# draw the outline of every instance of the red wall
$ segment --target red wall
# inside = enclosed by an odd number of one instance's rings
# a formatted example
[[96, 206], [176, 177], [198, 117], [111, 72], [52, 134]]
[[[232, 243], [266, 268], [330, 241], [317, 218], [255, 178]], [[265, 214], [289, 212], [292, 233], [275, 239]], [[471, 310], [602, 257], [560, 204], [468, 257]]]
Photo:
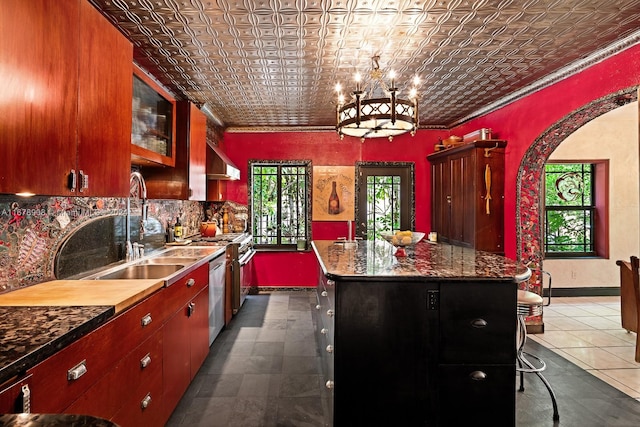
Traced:
[[[507, 256], [516, 257], [516, 179], [521, 160], [527, 149], [540, 134], [563, 117], [597, 98], [637, 84], [640, 78], [640, 47], [635, 46], [558, 83], [512, 103], [496, 111], [452, 129], [451, 133], [460, 136], [480, 128], [492, 128], [495, 137], [507, 140], [505, 188], [505, 250]], [[225, 133], [222, 148], [240, 169], [242, 180], [227, 184], [227, 199], [247, 204], [247, 160], [252, 159], [311, 159], [314, 166], [337, 165], [351, 166], [357, 161], [415, 161], [416, 183], [416, 230], [430, 231], [430, 190], [429, 165], [426, 159], [439, 137], [447, 137], [450, 132], [421, 129], [413, 138], [407, 134], [396, 138], [391, 143], [385, 139], [368, 140], [363, 144], [358, 139], [346, 137], [341, 141], [335, 132], [259, 133]], [[259, 286], [314, 286], [316, 272], [313, 253], [261, 253], [256, 256], [256, 278]], [[346, 234], [346, 222], [314, 222], [312, 226], [313, 239], [332, 239]]]
[[[484, 116], [470, 121], [452, 130], [452, 134], [461, 135], [480, 128], [492, 128], [495, 136], [508, 141], [506, 153], [505, 200], [505, 254], [511, 258], [516, 258], [516, 182], [519, 167], [525, 152], [534, 141], [551, 126], [564, 117], [594, 100], [619, 90], [638, 85], [640, 81], [640, 46], [637, 45], [624, 51], [577, 74]], [[610, 144], [613, 141], [603, 141]]]

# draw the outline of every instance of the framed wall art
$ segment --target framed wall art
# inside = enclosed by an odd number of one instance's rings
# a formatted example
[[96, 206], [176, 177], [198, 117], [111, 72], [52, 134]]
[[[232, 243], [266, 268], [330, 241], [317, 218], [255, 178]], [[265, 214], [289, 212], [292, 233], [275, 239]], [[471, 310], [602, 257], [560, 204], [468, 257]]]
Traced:
[[354, 220], [355, 188], [355, 167], [351, 166], [313, 166], [313, 178], [312, 221], [343, 221]]

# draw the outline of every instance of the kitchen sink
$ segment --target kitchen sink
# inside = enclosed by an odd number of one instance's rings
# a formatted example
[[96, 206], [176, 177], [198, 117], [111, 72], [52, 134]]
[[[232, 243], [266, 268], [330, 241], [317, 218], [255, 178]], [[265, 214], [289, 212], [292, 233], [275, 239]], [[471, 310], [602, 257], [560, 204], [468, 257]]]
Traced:
[[185, 264], [137, 264], [128, 266], [95, 278], [97, 280], [126, 279], [157, 279], [164, 278], [184, 268]]
[[177, 264], [190, 264], [196, 262], [200, 258], [180, 257], [167, 257], [157, 256], [138, 263], [135, 265], [154, 265]]

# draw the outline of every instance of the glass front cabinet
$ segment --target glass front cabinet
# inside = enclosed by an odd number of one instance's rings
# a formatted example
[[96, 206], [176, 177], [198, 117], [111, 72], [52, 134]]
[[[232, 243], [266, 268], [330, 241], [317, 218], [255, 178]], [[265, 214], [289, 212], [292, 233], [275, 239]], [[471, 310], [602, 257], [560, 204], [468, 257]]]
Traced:
[[175, 166], [176, 112], [176, 101], [170, 94], [134, 64], [132, 109], [131, 148], [131, 164], [154, 166]]

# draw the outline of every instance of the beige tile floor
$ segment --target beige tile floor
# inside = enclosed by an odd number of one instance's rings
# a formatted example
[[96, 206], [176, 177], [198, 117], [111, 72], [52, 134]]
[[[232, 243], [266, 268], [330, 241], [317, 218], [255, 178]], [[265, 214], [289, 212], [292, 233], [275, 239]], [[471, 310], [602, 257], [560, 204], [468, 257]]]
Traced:
[[541, 334], [529, 334], [529, 338], [548, 348], [633, 398], [640, 401], [640, 363], [634, 362], [634, 355], [636, 335], [621, 328], [620, 311], [620, 297], [554, 297], [550, 306], [544, 307], [545, 332]]

